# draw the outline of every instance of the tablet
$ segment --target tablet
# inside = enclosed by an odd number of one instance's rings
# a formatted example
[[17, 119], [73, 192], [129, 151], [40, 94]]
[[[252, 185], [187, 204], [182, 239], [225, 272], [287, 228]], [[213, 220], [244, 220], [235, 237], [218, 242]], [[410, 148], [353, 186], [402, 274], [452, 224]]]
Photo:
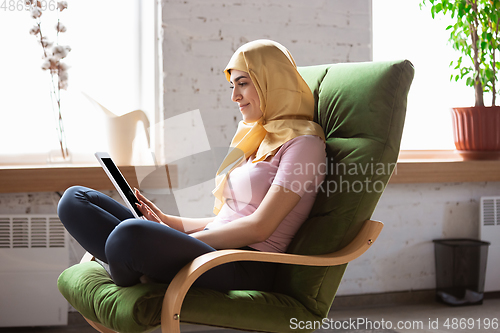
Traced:
[[95, 155], [101, 165], [109, 178], [124, 201], [127, 206], [131, 211], [135, 218], [145, 219], [142, 213], [135, 204], [139, 202], [131, 188], [119, 170], [114, 162], [111, 158], [108, 153], [104, 152], [96, 152]]

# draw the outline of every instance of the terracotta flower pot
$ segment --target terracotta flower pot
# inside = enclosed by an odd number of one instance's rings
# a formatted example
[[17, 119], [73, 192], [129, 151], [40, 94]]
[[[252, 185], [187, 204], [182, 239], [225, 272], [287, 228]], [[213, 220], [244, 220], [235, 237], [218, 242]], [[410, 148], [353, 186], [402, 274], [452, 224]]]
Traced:
[[456, 148], [465, 159], [495, 159], [500, 158], [500, 106], [492, 107], [472, 107], [452, 108], [452, 113], [454, 136], [454, 140]]

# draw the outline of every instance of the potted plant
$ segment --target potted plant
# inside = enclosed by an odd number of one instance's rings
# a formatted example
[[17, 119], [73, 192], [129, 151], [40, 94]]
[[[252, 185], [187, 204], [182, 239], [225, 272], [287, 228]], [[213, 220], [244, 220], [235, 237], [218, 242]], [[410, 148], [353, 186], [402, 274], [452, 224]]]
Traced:
[[[475, 94], [475, 107], [456, 107], [452, 109], [455, 145], [464, 158], [495, 158], [500, 157], [500, 107], [496, 105], [496, 97], [499, 92], [499, 87], [497, 81], [497, 74], [500, 69], [500, 38], [499, 34], [500, 18], [500, 0], [422, 0], [423, 5], [429, 4], [433, 19], [438, 14], [449, 15], [454, 20], [454, 24], [447, 27], [450, 32], [449, 40], [453, 48], [461, 53], [458, 59], [451, 62], [450, 66], [454, 67], [456, 73], [451, 76], [451, 80], [465, 80], [466, 85], [474, 88]], [[485, 106], [484, 99], [484, 92], [492, 93], [491, 106]]]

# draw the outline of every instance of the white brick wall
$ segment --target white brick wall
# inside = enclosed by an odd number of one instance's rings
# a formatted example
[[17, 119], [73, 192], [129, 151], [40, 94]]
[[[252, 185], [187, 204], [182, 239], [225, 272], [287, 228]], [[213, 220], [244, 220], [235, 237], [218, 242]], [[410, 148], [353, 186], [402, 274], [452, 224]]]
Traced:
[[288, 0], [258, 0], [244, 1], [212, 0], [163, 0], [163, 22], [164, 92], [165, 118], [184, 112], [200, 108], [212, 146], [225, 146], [229, 143], [240, 117], [238, 110], [230, 100], [230, 90], [222, 72], [230, 57], [239, 46], [251, 40], [265, 38], [278, 41], [290, 50], [299, 66], [341, 62], [367, 61], [371, 59], [371, 0]]
[[371, 219], [383, 221], [384, 229], [372, 248], [356, 260], [350, 263], [338, 291], [338, 295], [365, 294], [395, 291], [404, 291], [433, 289], [436, 285], [434, 251], [433, 239], [452, 238], [479, 238], [479, 225], [480, 197], [485, 196], [497, 196], [500, 192], [500, 182], [478, 182], [474, 183], [405, 184], [389, 184], [382, 196]]
[[[211, 147], [227, 147], [241, 118], [238, 109], [230, 99], [229, 85], [222, 72], [234, 51], [243, 44], [252, 40], [264, 38], [278, 41], [290, 50], [299, 66], [342, 62], [371, 61], [371, 0], [288, 0], [252, 0], [248, 1], [222, 0], [163, 0], [163, 51], [164, 87], [164, 119], [199, 108]], [[196, 196], [200, 199], [197, 211], [199, 216], [210, 216], [213, 202], [212, 196], [208, 192], [206, 196]], [[179, 174], [181, 178], [193, 176], [195, 170]], [[216, 168], [212, 167], [214, 161], [206, 161], [212, 170], [203, 170], [215, 174]], [[192, 179], [181, 179], [180, 183], [192, 183]], [[176, 142], [165, 142], [166, 146]], [[193, 189], [193, 198], [197, 190]]]

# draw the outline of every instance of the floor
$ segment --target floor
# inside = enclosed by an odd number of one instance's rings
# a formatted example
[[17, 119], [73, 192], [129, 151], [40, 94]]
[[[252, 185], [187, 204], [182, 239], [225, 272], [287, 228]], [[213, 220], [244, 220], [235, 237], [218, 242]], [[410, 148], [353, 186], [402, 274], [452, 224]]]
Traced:
[[[500, 332], [499, 322], [500, 318], [500, 298], [486, 299], [482, 305], [452, 307], [432, 301], [413, 305], [359, 307], [346, 309], [336, 309], [330, 312], [329, 319], [316, 324], [320, 326], [316, 333], [336, 332], [343, 333], [392, 333], [396, 332], [407, 333], [450, 333], [465, 332], [469, 333], [484, 332]], [[70, 313], [68, 326], [56, 327], [0, 328], [0, 333], [95, 333], [96, 331], [89, 326], [78, 313]], [[181, 325], [181, 332], [214, 333], [235, 333], [240, 331], [220, 329], [193, 325]], [[292, 328], [309, 324], [305, 323], [291, 322]], [[159, 329], [152, 333], [161, 333]]]

